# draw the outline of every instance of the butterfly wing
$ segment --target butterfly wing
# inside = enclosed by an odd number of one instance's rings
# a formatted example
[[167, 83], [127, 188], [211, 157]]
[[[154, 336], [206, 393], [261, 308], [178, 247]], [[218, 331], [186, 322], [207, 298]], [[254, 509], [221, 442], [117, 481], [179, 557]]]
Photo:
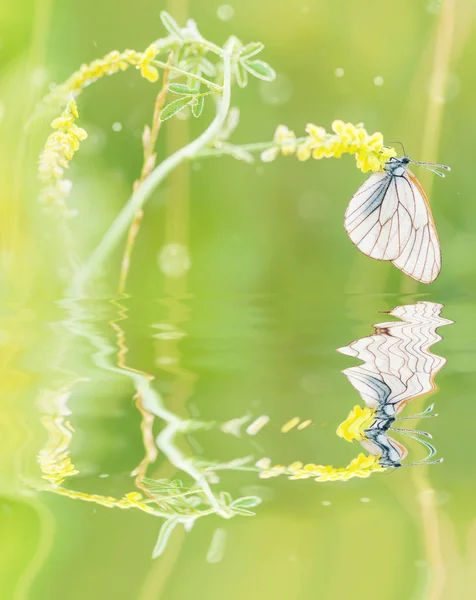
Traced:
[[408, 188], [407, 182], [386, 172], [380, 172], [372, 174], [352, 198], [346, 211], [344, 225], [347, 232], [353, 243], [365, 254], [375, 259], [388, 261], [397, 259], [405, 248], [412, 232], [412, 213], [414, 201], [413, 194]]
[[411, 196], [411, 231], [407, 241], [402, 251], [392, 262], [395, 266], [414, 279], [423, 283], [431, 283], [438, 277], [441, 267], [441, 250], [436, 230], [428, 200], [422, 186], [412, 172], [408, 171], [401, 179]]
[[380, 464], [385, 467], [400, 467], [402, 462], [408, 454], [408, 449], [402, 444], [389, 436], [384, 432], [380, 432], [380, 433], [373, 435], [371, 439], [361, 441], [361, 444], [369, 453], [380, 457]]

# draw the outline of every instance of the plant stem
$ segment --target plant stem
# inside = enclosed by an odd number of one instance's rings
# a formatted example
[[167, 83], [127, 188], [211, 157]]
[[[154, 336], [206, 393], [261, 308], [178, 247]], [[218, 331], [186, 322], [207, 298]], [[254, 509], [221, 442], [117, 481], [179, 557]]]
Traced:
[[216, 54], [222, 58], [223, 58], [226, 53], [224, 50], [215, 44], [204, 39], [200, 39], [198, 43], [199, 43], [205, 48]]
[[184, 161], [193, 157], [214, 140], [222, 128], [229, 112], [231, 100], [231, 75], [230, 56], [227, 52], [223, 54], [224, 73], [224, 80], [222, 97], [218, 99], [215, 118], [206, 130], [196, 139], [170, 156], [157, 166], [138, 189], [132, 195], [128, 202], [116, 218], [89, 259], [76, 274], [68, 291], [70, 295], [78, 297], [83, 294], [85, 285], [98, 271], [124, 235], [138, 210], [142, 208], [146, 201], [168, 174]]
[[[155, 166], [156, 157], [154, 153], [156, 143], [162, 122], [160, 119], [160, 115], [166, 100], [168, 89], [168, 78], [170, 65], [173, 58], [173, 51], [171, 51], [164, 71], [162, 87], [156, 98], [152, 122], [152, 126], [147, 137], [147, 127], [144, 131], [143, 141], [144, 151], [144, 160], [140, 178], [135, 181], [133, 189], [135, 192], [140, 187]], [[129, 270], [131, 256], [136, 238], [140, 227], [143, 215], [143, 210], [139, 209], [136, 213], [129, 229], [126, 245], [122, 262], [118, 288], [120, 293], [124, 292]]]
[[[270, 142], [254, 143], [240, 145], [230, 144], [227, 142], [217, 142], [214, 147], [205, 148], [197, 155], [193, 158], [212, 157], [218, 157], [229, 153], [222, 150], [222, 146], [235, 147], [242, 150], [250, 152], [260, 152], [280, 145], [275, 143], [277, 142], [271, 141]], [[296, 138], [296, 143], [300, 144], [306, 141], [309, 137], [304, 137]]]
[[222, 87], [200, 76], [171, 65], [168, 66], [168, 64], [161, 61], [153, 60], [152, 59], [151, 64], [160, 68], [168, 69], [170, 71], [176, 72], [180, 74], [196, 80], [218, 91], [222, 91]]

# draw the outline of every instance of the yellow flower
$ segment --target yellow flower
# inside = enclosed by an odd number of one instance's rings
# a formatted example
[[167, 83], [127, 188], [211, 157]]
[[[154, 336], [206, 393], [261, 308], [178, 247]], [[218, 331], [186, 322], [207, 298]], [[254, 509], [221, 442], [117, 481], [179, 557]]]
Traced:
[[294, 462], [288, 467], [293, 470], [297, 470], [302, 469], [303, 465], [303, 463], [298, 461]]
[[[347, 467], [341, 468], [336, 468], [330, 465], [319, 465], [312, 463], [304, 464], [300, 461], [296, 461], [287, 466], [281, 465], [270, 466], [269, 459], [266, 459], [266, 464], [263, 464], [263, 469], [260, 473], [260, 478], [267, 478], [276, 477], [280, 475], [287, 475], [290, 480], [294, 480], [314, 478], [314, 480], [319, 482], [332, 481], [347, 481], [352, 478], [356, 477], [361, 478], [367, 478], [374, 472], [380, 472], [386, 469], [379, 464], [379, 457], [371, 455], [367, 456], [361, 453], [351, 461]], [[257, 466], [260, 466], [258, 461]]]
[[38, 462], [43, 473], [42, 478], [47, 480], [55, 486], [60, 486], [64, 479], [79, 473], [73, 465], [67, 451], [58, 453], [48, 448], [40, 451], [38, 458]]
[[284, 125], [279, 125], [276, 130], [274, 137], [274, 141], [280, 148], [283, 155], [286, 156], [295, 153], [296, 147], [296, 138], [295, 133], [291, 131]]
[[260, 157], [263, 162], [271, 162], [275, 160], [278, 155], [279, 151], [279, 147], [271, 147], [262, 151]]
[[355, 154], [358, 168], [364, 172], [373, 171], [381, 171], [390, 157], [396, 155], [395, 149], [384, 146], [382, 133], [378, 132], [369, 135], [361, 123], [356, 125], [339, 120], [335, 120], [331, 125], [332, 133], [328, 133], [324, 128], [311, 123], [306, 126], [307, 137], [297, 139], [294, 134], [286, 126], [281, 125], [277, 128], [274, 138], [275, 147], [265, 151], [262, 155], [263, 161], [272, 161], [280, 151], [283, 155], [296, 154], [298, 160], [303, 161], [307, 160], [311, 157], [317, 160], [324, 158], [339, 158], [344, 154]]
[[296, 152], [297, 142], [295, 134], [284, 125], [279, 125], [276, 130], [274, 136], [273, 141], [275, 145], [263, 151], [260, 157], [263, 162], [273, 162], [280, 152], [283, 156], [287, 156]]
[[71, 181], [63, 179], [64, 169], [68, 168], [69, 164], [79, 147], [79, 143], [87, 137], [86, 131], [76, 126], [75, 121], [78, 117], [77, 107], [74, 98], [86, 87], [102, 77], [126, 70], [131, 66], [138, 67], [143, 77], [153, 82], [157, 81], [159, 76], [157, 69], [150, 64], [159, 51], [153, 43], [143, 53], [128, 49], [122, 52], [115, 50], [109, 53], [102, 58], [95, 60], [88, 64], [84, 64], [63, 83], [55, 87], [43, 100], [43, 105], [64, 108], [62, 114], [52, 121], [51, 125], [55, 131], [50, 135], [40, 156], [39, 160], [38, 175], [44, 186], [40, 194], [40, 203], [50, 207], [54, 206], [64, 213], [73, 214], [67, 209], [65, 200], [71, 189]]
[[49, 136], [39, 159], [38, 175], [44, 186], [40, 195], [40, 202], [45, 205], [50, 206], [54, 205], [62, 211], [67, 213], [65, 200], [70, 193], [72, 186], [71, 182], [63, 177], [65, 169], [69, 168], [69, 163], [78, 149], [80, 144], [87, 136], [87, 131], [75, 125], [74, 121], [78, 114], [76, 103], [71, 99], [60, 117], [53, 120], [51, 125], [55, 131]]
[[125, 499], [126, 499], [131, 502], [137, 502], [141, 500], [142, 498], [142, 494], [138, 492], [130, 492], [126, 494], [125, 495]]
[[307, 134], [311, 137], [313, 141], [318, 142], [323, 142], [326, 138], [327, 134], [324, 128], [317, 126], [313, 124], [308, 124], [305, 130]]
[[341, 437], [350, 442], [355, 440], [360, 441], [365, 438], [365, 431], [371, 424], [374, 418], [375, 411], [367, 407], [362, 408], [358, 405], [356, 405], [349, 414], [346, 420], [339, 425], [336, 432], [339, 437]]
[[[84, 64], [63, 83], [55, 87], [43, 100], [43, 105], [59, 107], [64, 106], [70, 101], [72, 96], [76, 96], [86, 87], [103, 76], [115, 74], [119, 71], [123, 71], [132, 66], [138, 67], [143, 60], [145, 53], [138, 52], [133, 50], [125, 50], [124, 52], [114, 51], [109, 53], [102, 58], [93, 61], [89, 64]], [[77, 114], [73, 114], [74, 118], [77, 118]]]
[[297, 155], [298, 160], [303, 161], [308, 160], [311, 156], [311, 149], [309, 145], [309, 144], [302, 143], [297, 146], [296, 157]]
[[156, 82], [159, 78], [159, 74], [157, 69], [155, 67], [151, 66], [150, 62], [155, 58], [159, 51], [155, 45], [156, 44], [151, 44], [145, 51], [139, 64], [142, 76], [152, 82]]

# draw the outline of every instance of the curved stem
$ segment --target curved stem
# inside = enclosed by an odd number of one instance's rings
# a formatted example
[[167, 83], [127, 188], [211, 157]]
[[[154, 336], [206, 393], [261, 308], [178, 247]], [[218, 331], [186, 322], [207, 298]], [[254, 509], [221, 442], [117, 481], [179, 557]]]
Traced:
[[[227, 146], [250, 152], [260, 152], [275, 147], [279, 147], [279, 144], [273, 141], [262, 142], [239, 145], [240, 144], [231, 144], [228, 142], [217, 142], [214, 147], [208, 148], [204, 148], [196, 157], [210, 157], [214, 156], [217, 157], [230, 153], [225, 151]], [[305, 136], [296, 139], [296, 143], [303, 143], [309, 138]]]
[[221, 57], [224, 58], [225, 54], [227, 54], [224, 50], [212, 42], [209, 42], [209, 41], [202, 38], [199, 42], [203, 47], [207, 49]]
[[195, 156], [207, 145], [211, 143], [222, 129], [230, 108], [231, 98], [231, 77], [230, 56], [227, 52], [223, 54], [224, 69], [224, 80], [222, 97], [217, 101], [216, 115], [209, 127], [197, 138], [162, 162], [133, 194], [128, 202], [118, 215], [105, 235], [88, 260], [75, 276], [68, 291], [71, 296], [82, 296], [85, 284], [94, 276], [127, 231], [137, 211], [142, 208], [146, 201], [162, 181], [167, 177], [169, 173], [184, 161]]
[[157, 67], [169, 70], [199, 81], [212, 88], [212, 89], [221, 91], [223, 89], [222, 86], [215, 84], [207, 79], [200, 76], [171, 65], [168, 66], [166, 62], [155, 60], [155, 59], [151, 61], [151, 64]]

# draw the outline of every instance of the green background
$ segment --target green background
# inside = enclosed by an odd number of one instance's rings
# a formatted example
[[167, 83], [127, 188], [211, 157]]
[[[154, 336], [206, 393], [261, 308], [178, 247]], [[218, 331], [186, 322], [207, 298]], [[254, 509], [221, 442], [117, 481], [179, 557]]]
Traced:
[[[475, 249], [474, 146], [475, 3], [471, 0], [377, 2], [321, 1], [239, 1], [230, 20], [217, 18], [218, 1], [200, 0], [114, 2], [22, 0], [0, 4], [0, 217], [2, 277], [0, 408], [0, 585], [2, 600], [96, 599], [181, 600], [185, 598], [272, 600], [361, 598], [450, 600], [474, 597], [476, 557], [476, 484], [473, 456], [474, 418]], [[200, 520], [190, 533], [176, 530], [163, 557], [150, 559], [161, 521], [138, 511], [111, 509], [34, 490], [41, 480], [35, 457], [46, 442], [44, 390], [59, 389], [78, 378], [67, 401], [73, 429], [72, 458], [80, 473], [64, 485], [74, 490], [118, 497], [134, 488], [130, 473], [143, 456], [139, 417], [132, 400], [134, 390], [130, 378], [97, 366], [97, 347], [75, 327], [75, 313], [62, 301], [66, 273], [62, 233], [36, 203], [36, 158], [49, 132], [46, 121], [25, 134], [25, 123], [50, 83], [64, 80], [81, 65], [116, 49], [143, 49], [164, 33], [158, 14], [165, 8], [181, 23], [192, 16], [205, 37], [221, 45], [231, 33], [245, 42], [261, 40], [266, 46], [263, 56], [279, 73], [275, 83], [252, 81], [246, 89], [233, 91], [233, 104], [241, 108], [241, 123], [232, 140], [237, 143], [267, 141], [281, 122], [301, 136], [308, 121], [329, 128], [334, 119], [364, 123], [369, 132], [382, 131], [385, 140], [400, 140], [414, 160], [440, 161], [453, 167], [446, 180], [418, 171], [430, 198], [443, 252], [443, 270], [433, 286], [415, 285], [390, 264], [370, 260], [355, 250], [342, 228], [347, 201], [365, 178], [350, 158], [299, 163], [293, 156], [251, 166], [226, 157], [193, 163], [177, 171], [149, 201], [133, 257], [126, 298], [112, 304], [122, 253], [112, 256], [95, 300], [76, 299], [84, 323], [110, 346], [114, 363], [116, 337], [111, 325], [123, 310], [128, 365], [155, 375], [155, 387], [173, 413], [219, 423], [245, 415], [268, 415], [271, 421], [256, 438], [225, 436], [218, 426], [179, 441], [184, 451], [219, 461], [250, 455], [288, 464], [296, 459], [344, 467], [360, 450], [335, 436], [335, 428], [361, 399], [340, 371], [356, 362], [334, 350], [373, 332], [371, 325], [388, 319], [379, 313], [423, 299], [445, 305], [443, 316], [455, 322], [439, 332], [444, 338], [434, 350], [449, 361], [436, 380], [439, 390], [433, 398], [439, 418], [424, 423], [445, 462], [437, 466], [408, 468], [346, 483], [258, 479], [254, 473], [227, 473], [216, 487], [237, 495], [256, 494], [264, 499], [253, 518], [224, 521], [215, 515]], [[132, 70], [97, 82], [79, 97], [80, 125], [90, 133], [70, 168], [74, 187], [71, 203], [80, 213], [71, 225], [79, 256], [87, 257], [127, 199], [141, 168], [141, 131], [150, 120], [157, 88]], [[200, 121], [169, 121], [159, 144], [161, 156], [199, 133], [214, 114], [210, 103]], [[158, 268], [157, 256], [167, 242], [187, 245], [193, 266], [185, 277], [165, 277]], [[226, 530], [225, 556], [215, 565], [206, 558], [215, 529]], [[314, 422], [307, 430], [280, 434], [281, 425], [296, 415]], [[176, 475], [166, 456], [159, 454], [156, 471], [169, 478]], [[408, 412], [417, 412], [429, 403], [417, 400]]]

